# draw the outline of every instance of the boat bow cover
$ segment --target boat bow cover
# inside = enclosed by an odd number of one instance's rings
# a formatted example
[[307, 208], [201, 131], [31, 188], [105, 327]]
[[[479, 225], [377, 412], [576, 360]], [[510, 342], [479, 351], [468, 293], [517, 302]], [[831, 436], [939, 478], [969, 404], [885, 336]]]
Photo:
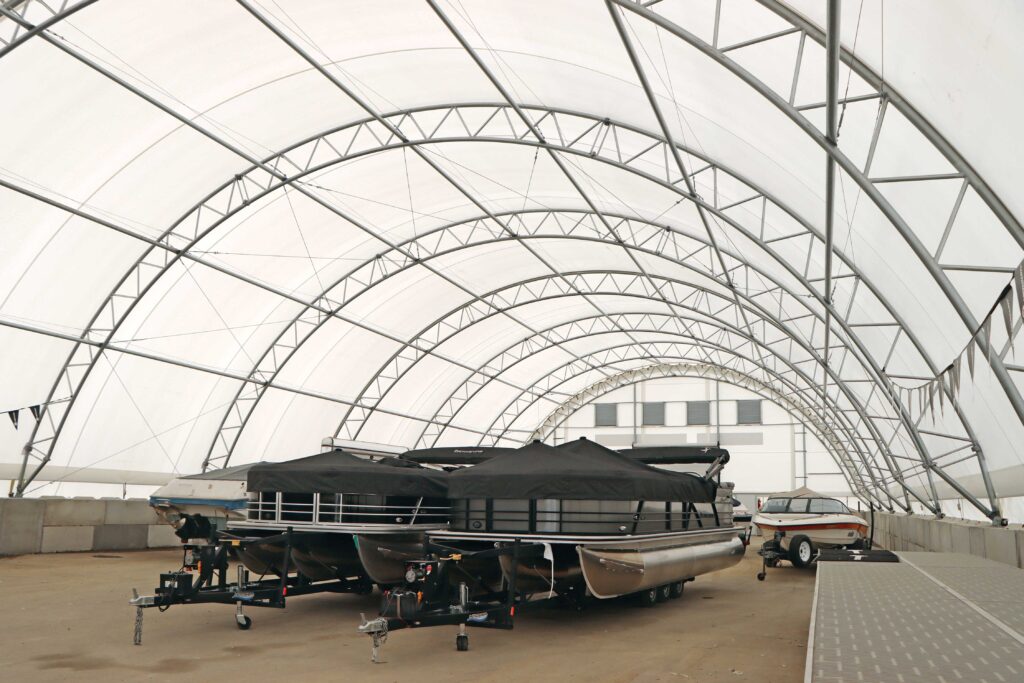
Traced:
[[447, 465], [476, 465], [502, 453], [514, 452], [518, 449], [505, 447], [434, 447], [407, 451], [401, 455], [401, 459], [424, 464]]
[[480, 464], [448, 474], [449, 494], [451, 498], [620, 500], [711, 502], [715, 499], [716, 485], [690, 474], [655, 469], [584, 438], [555, 447], [536, 441], [521, 448], [496, 455]]
[[712, 446], [642, 446], [617, 451], [632, 459], [649, 464], [712, 464], [721, 457], [724, 465], [729, 462], [729, 454], [727, 450]]
[[348, 493], [447, 498], [446, 472], [424, 468], [417, 463], [390, 457], [375, 461], [359, 458], [340, 449], [295, 460], [277, 463], [260, 463], [249, 470], [247, 482], [248, 491], [278, 491], [294, 493]]

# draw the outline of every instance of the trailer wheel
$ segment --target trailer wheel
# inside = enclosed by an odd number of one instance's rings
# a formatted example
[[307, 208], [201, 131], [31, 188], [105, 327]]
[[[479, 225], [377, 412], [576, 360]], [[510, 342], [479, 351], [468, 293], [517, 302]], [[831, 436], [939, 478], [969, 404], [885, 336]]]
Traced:
[[636, 594], [639, 604], [644, 607], [653, 607], [658, 601], [659, 588], [655, 587], [641, 591]]
[[803, 535], [794, 536], [790, 542], [789, 553], [789, 559], [794, 566], [800, 568], [807, 567], [813, 559], [814, 555], [814, 546], [808, 537]]
[[236, 618], [236, 624], [240, 630], [248, 630], [251, 628], [253, 621], [249, 616], [243, 616], [240, 618]]
[[671, 596], [670, 584], [665, 584], [658, 587], [657, 590], [657, 602], [665, 602], [669, 600]]
[[669, 584], [669, 598], [673, 599], [677, 599], [682, 597], [684, 591], [685, 581], [679, 581]]
[[461, 634], [456, 636], [456, 645], [457, 651], [469, 651], [469, 640], [468, 635]]
[[762, 581], [764, 581], [766, 577], [766, 572], [762, 571], [757, 574], [757, 580]]

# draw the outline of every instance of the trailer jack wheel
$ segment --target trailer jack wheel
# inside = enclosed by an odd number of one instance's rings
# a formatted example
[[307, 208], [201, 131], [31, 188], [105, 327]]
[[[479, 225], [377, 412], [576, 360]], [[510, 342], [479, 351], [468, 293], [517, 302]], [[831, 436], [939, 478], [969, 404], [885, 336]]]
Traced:
[[757, 579], [760, 581], [764, 581], [766, 577], [766, 571], [762, 571], [757, 574]]
[[461, 634], [456, 636], [456, 647], [458, 651], [469, 651], [469, 640], [468, 635]]
[[236, 624], [240, 630], [249, 630], [251, 627], [253, 622], [251, 618], [245, 615], [236, 616]]

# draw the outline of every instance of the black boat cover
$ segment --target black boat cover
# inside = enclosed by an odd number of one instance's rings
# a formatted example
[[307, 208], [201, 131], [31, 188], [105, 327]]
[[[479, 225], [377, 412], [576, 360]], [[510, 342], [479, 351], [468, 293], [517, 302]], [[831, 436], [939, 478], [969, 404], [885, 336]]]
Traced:
[[291, 493], [340, 493], [447, 498], [446, 472], [424, 468], [416, 463], [389, 457], [374, 461], [357, 457], [342, 450], [336, 450], [286, 462], [257, 464], [248, 471], [247, 491], [279, 491]]
[[408, 460], [416, 463], [442, 465], [476, 465], [500, 454], [518, 450], [514, 448], [500, 447], [438, 447], [412, 450], [403, 453], [400, 457], [404, 460]]
[[619, 452], [633, 459], [649, 464], [710, 464], [716, 461], [719, 457], [723, 458], [722, 465], [729, 462], [729, 454], [727, 450], [718, 447], [708, 446], [656, 446], [654, 447], [637, 447], [629, 449], [621, 450]]
[[226, 468], [211, 470], [201, 473], [181, 477], [185, 479], [218, 480], [237, 481], [241, 481], [246, 479], [246, 472], [259, 463], [247, 463]]
[[496, 499], [561, 499], [714, 502], [716, 485], [694, 475], [655, 469], [586, 439], [581, 439], [554, 447], [535, 441], [521, 448], [496, 455], [480, 464], [452, 472], [448, 476], [449, 497], [453, 499], [489, 498]]

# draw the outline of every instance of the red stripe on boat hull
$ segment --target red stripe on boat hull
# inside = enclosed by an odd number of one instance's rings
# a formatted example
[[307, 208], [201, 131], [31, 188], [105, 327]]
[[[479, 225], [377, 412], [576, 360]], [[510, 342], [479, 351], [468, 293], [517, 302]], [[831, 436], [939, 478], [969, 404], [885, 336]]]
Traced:
[[868, 529], [867, 525], [861, 525], [854, 523], [834, 523], [830, 524], [785, 525], [779, 526], [763, 524], [756, 525], [763, 530], [776, 531], [780, 530], [789, 531], [803, 531], [833, 529], [850, 529], [858, 531], [863, 535], [867, 533]]

